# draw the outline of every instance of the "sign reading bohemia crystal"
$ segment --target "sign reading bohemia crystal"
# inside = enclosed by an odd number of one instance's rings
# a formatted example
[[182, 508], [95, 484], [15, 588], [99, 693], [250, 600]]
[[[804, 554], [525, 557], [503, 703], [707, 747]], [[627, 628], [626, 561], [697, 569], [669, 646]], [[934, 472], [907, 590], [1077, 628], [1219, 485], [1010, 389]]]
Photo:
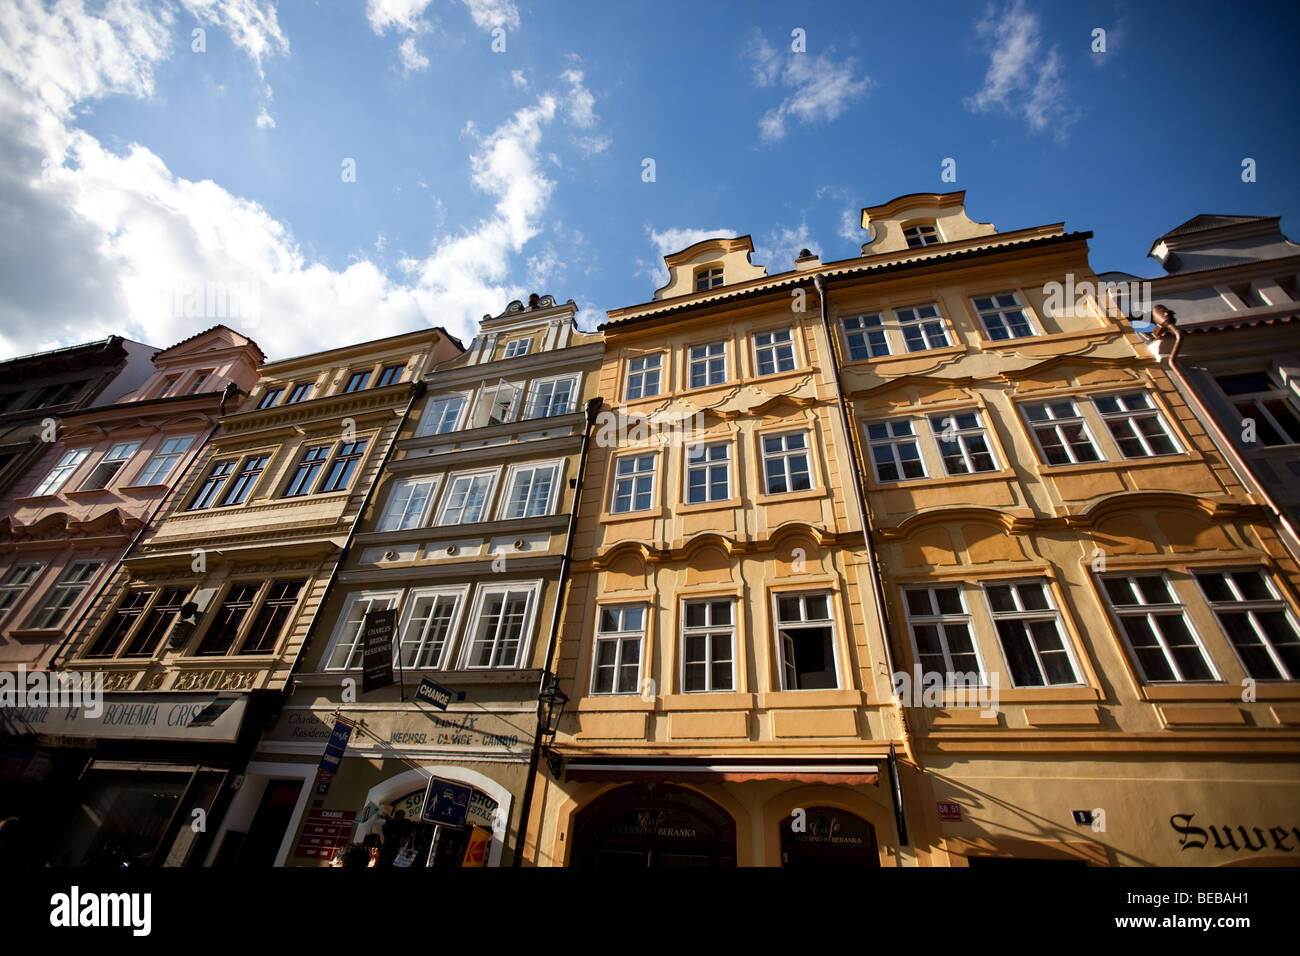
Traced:
[[392, 641], [396, 624], [396, 609], [369, 611], [363, 619], [362, 631], [363, 649], [363, 694], [394, 684], [392, 668]]

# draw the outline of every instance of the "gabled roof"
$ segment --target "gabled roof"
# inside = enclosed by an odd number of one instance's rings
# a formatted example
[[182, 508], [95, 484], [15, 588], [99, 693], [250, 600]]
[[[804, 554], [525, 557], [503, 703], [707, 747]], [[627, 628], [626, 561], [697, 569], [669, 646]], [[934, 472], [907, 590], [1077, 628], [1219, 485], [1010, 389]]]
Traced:
[[227, 346], [236, 348], [251, 344], [257, 355], [257, 364], [264, 362], [266, 357], [256, 342], [250, 338], [223, 324], [217, 324], [193, 335], [157, 353], [154, 357], [155, 364], [160, 356], [172, 357], [170, 355], [178, 350], [186, 352], [191, 351], [197, 352], [202, 350], [195, 347], [200, 339], [214, 337], [223, 337], [229, 342]]
[[1156, 242], [1165, 239], [1208, 230], [1246, 223], [1274, 221], [1277, 217], [1243, 216], [1207, 214], [1199, 214], [1156, 238]]

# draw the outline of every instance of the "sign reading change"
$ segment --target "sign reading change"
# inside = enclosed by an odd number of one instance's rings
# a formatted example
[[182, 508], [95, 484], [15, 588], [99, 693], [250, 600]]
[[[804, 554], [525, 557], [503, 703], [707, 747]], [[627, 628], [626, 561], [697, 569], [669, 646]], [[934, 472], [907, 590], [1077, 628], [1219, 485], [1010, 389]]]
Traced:
[[382, 610], [372, 610], [365, 615], [362, 626], [363, 656], [363, 694], [394, 684], [392, 664], [392, 642], [395, 630], [397, 613], [395, 609]]

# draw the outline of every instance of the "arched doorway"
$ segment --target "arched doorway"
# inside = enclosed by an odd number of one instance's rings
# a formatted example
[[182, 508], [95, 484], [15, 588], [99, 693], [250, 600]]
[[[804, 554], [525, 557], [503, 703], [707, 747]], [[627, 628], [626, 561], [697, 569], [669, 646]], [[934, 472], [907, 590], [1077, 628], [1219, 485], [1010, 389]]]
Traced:
[[[484, 865], [484, 835], [490, 834], [499, 822], [497, 818], [498, 804], [489, 795], [473, 787], [464, 825], [435, 824], [421, 820], [427, 786], [422, 786], [382, 804], [368, 806], [368, 816], [363, 822], [367, 833], [381, 835], [383, 847], [380, 856], [380, 866], [441, 868]], [[397, 825], [384, 823], [399, 817], [404, 823]]]
[[625, 785], [603, 794], [580, 811], [575, 818], [571, 866], [579, 867], [627, 868], [660, 867], [727, 867], [736, 865], [736, 822], [718, 805], [690, 789], [666, 784]]
[[874, 827], [869, 822], [846, 810], [827, 806], [806, 807], [784, 818], [781, 825], [781, 857], [783, 866], [798, 867], [851, 866], [866, 867], [880, 867], [880, 860]]

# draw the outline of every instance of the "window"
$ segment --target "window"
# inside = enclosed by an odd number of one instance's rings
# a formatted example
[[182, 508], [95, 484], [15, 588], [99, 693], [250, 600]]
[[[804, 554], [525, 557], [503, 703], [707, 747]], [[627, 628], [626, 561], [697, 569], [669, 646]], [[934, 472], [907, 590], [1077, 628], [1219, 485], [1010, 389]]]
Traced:
[[48, 594], [44, 605], [35, 613], [28, 626], [35, 629], [55, 628], [59, 626], [70, 609], [89, 585], [97, 573], [103, 562], [98, 560], [79, 560], [71, 563]]
[[1180, 450], [1171, 436], [1162, 416], [1146, 392], [1137, 391], [1094, 398], [1093, 402], [1105, 422], [1121, 453], [1127, 458], [1137, 458], [1176, 454]]
[[221, 502], [222, 506], [238, 505], [246, 501], [269, 460], [270, 456], [265, 454], [251, 456], [245, 460], [243, 465], [230, 483], [228, 490]]
[[367, 446], [367, 440], [361, 440], [342, 443], [339, 448], [322, 484], [321, 492], [329, 492], [341, 490], [346, 488], [359, 460], [363, 455]]
[[381, 371], [377, 382], [376, 387], [382, 387], [397, 383], [399, 382], [405, 369], [405, 364], [396, 364], [383, 367]]
[[302, 402], [308, 398], [313, 388], [314, 383], [303, 383], [294, 386], [286, 403], [291, 404]]
[[79, 491], [105, 489], [139, 447], [140, 442], [120, 442], [112, 446], [81, 485]]
[[114, 655], [122, 642], [141, 617], [154, 592], [147, 589], [137, 589], [128, 591], [111, 615], [108, 623], [87, 653], [87, 657], [110, 657]]
[[298, 597], [306, 582], [302, 580], [273, 581], [239, 652], [244, 655], [269, 653], [274, 650], [291, 615], [298, 602]]
[[1267, 371], [1216, 376], [1215, 381], [1243, 420], [1250, 419], [1256, 423], [1255, 432], [1258, 441], [1267, 446], [1300, 444], [1300, 415], [1297, 411], [1296, 400], [1289, 390], [1280, 386]]
[[75, 382], [54, 385], [44, 388], [37, 393], [29, 407], [35, 409], [55, 406], [70, 402], [83, 388], [85, 382]]
[[946, 331], [944, 320], [936, 305], [932, 303], [913, 307], [893, 310], [902, 332], [907, 351], [912, 352], [946, 347], [951, 344]]
[[723, 284], [723, 269], [719, 267], [707, 267], [696, 271], [695, 278], [695, 291], [707, 291]]
[[478, 614], [467, 645], [463, 665], [470, 668], [511, 668], [519, 666], [519, 659], [529, 619], [535, 588], [504, 587], [485, 589], [480, 592]]
[[811, 489], [813, 485], [811, 475], [807, 433], [802, 431], [763, 436], [762, 449], [766, 495]]
[[733, 599], [688, 601], [684, 604], [682, 688], [684, 692], [726, 692], [735, 690], [734, 659], [734, 645], [735, 627]]
[[1101, 582], [1109, 604], [1131, 649], [1143, 679], [1150, 683], [1198, 681], [1214, 681], [1218, 678], [1204, 649], [1188, 623], [1183, 605], [1179, 602], [1166, 577], [1160, 573], [1139, 573], [1130, 575], [1103, 577]]
[[533, 339], [530, 337], [513, 340], [507, 343], [505, 349], [504, 358], [509, 359], [529, 354]]
[[518, 398], [521, 392], [520, 386], [500, 380], [496, 385], [485, 387], [481, 393], [475, 417], [475, 427], [483, 427], [508, 422], [513, 419]]
[[920, 223], [905, 227], [903, 233], [910, 248], [918, 248], [940, 243], [941, 239], [935, 223]]
[[89, 454], [86, 449], [67, 451], [63, 454], [56, 465], [47, 475], [33, 492], [33, 496], [40, 496], [54, 494], [61, 488], [71, 474]]
[[528, 420], [568, 414], [574, 411], [577, 394], [578, 377], [574, 375], [561, 378], [537, 381], [533, 383], [530, 399], [523, 417]]
[[524, 466], [513, 469], [507, 493], [502, 505], [501, 519], [516, 519], [551, 514], [553, 507], [553, 499], [558, 483], [560, 463]]
[[934, 415], [929, 418], [948, 476], [999, 470], [994, 457], [979, 413], [973, 411]]
[[257, 406], [258, 409], [266, 409], [275, 406], [283, 395], [285, 390], [282, 386], [274, 388], [268, 388], [263, 394]]
[[786, 329], [754, 333], [754, 343], [757, 375], [768, 375], [792, 370], [796, 368], [792, 330]]
[[811, 689], [833, 689], [839, 686], [835, 667], [834, 636], [829, 593], [783, 594], [775, 597], [777, 627], [784, 690]]
[[359, 371], [351, 374], [343, 390], [345, 394], [365, 389], [369, 381], [371, 373], [370, 371]]
[[651, 508], [654, 483], [656, 459], [654, 454], [622, 456], [616, 459], [615, 474], [611, 512], [616, 513], [626, 513], [647, 510]]
[[593, 672], [591, 684], [593, 694], [638, 694], [640, 683], [641, 648], [645, 632], [645, 604], [619, 606], [607, 606], [599, 608], [598, 625], [593, 660]]
[[1264, 680], [1300, 680], [1300, 640], [1295, 619], [1267, 574], [1257, 568], [1225, 571], [1197, 572], [1195, 576], [1201, 590], [1248, 674], [1253, 678]]
[[181, 458], [189, 448], [193, 440], [193, 436], [183, 436], [165, 440], [141, 473], [134, 481], [139, 486], [162, 485]]
[[188, 588], [182, 587], [164, 588], [162, 593], [151, 609], [145, 614], [143, 622], [123, 653], [124, 657], [152, 656], [179, 614], [188, 594]]
[[452, 395], [433, 399], [428, 405], [420, 423], [419, 435], [444, 434], [458, 429], [461, 416], [466, 404], [466, 398], [461, 395]]
[[463, 596], [460, 591], [440, 590], [418, 590], [412, 592], [407, 604], [400, 632], [400, 663], [405, 667], [440, 669], [444, 667], [448, 649], [455, 631]]
[[1039, 449], [1042, 460], [1047, 464], [1059, 465], [1101, 461], [1101, 457], [1094, 444], [1081, 414], [1072, 400], [1022, 406], [1023, 411]]
[[690, 347], [688, 361], [688, 378], [690, 388], [700, 388], [725, 383], [727, 379], [726, 358], [726, 342], [719, 342]]
[[662, 352], [630, 359], [628, 365], [625, 401], [660, 395], [661, 381]]
[[336, 633], [328, 661], [324, 670], [352, 669], [361, 666], [363, 647], [362, 635], [364, 618], [369, 612], [393, 609], [396, 605], [401, 592], [387, 592], [381, 593], [357, 594], [350, 596]]
[[851, 361], [890, 355], [890, 349], [883, 326], [881, 313], [845, 317], [842, 321]]
[[237, 460], [231, 459], [215, 463], [212, 469], [200, 487], [199, 492], [190, 506], [190, 510], [197, 510], [211, 507], [215, 502], [223, 486], [234, 469]]
[[282, 497], [291, 497], [309, 494], [327, 459], [330, 451], [330, 444], [306, 448]]
[[8, 611], [18, 600], [39, 575], [42, 569], [42, 565], [38, 563], [23, 563], [13, 566], [0, 582], [0, 614]]
[[154, 394], [153, 398], [161, 398], [166, 396], [170, 392], [180, 379], [180, 373], [165, 376], [161, 384]]
[[866, 428], [870, 453], [876, 480], [880, 482], [890, 482], [906, 479], [926, 477], [924, 464], [920, 454], [918, 441], [911, 419], [869, 423]]
[[403, 479], [396, 484], [390, 496], [387, 507], [378, 527], [379, 531], [396, 531], [425, 526], [429, 509], [439, 483], [439, 478], [419, 478], [417, 479]]
[[690, 504], [727, 500], [730, 496], [730, 440], [690, 446], [686, 450], [686, 502]]
[[973, 298], [974, 305], [988, 337], [994, 341], [1033, 336], [1035, 332], [1015, 292]]
[[193, 395], [199, 393], [209, 377], [214, 373], [215, 369], [203, 369], [198, 371], [196, 378], [191, 383], [187, 393], [189, 395]]
[[489, 471], [452, 476], [442, 507], [442, 511], [437, 523], [441, 525], [451, 525], [473, 523], [483, 520], [496, 475], [496, 471]]
[[987, 583], [983, 584], [1003, 653], [1015, 687], [1072, 685], [1081, 683], [1062, 634], [1059, 613], [1053, 605], [1048, 587], [1041, 581], [1008, 583]]
[[970, 616], [966, 610], [960, 585], [937, 587], [912, 587], [903, 589], [906, 618], [916, 660], [924, 674], [942, 674], [946, 685], [967, 685], [975, 674], [982, 685], [986, 680], [974, 642]]
[[254, 582], [232, 584], [227, 591], [225, 597], [196, 652], [200, 656], [224, 655], [229, 651], [237, 637], [241, 625], [254, 603], [260, 584]]

